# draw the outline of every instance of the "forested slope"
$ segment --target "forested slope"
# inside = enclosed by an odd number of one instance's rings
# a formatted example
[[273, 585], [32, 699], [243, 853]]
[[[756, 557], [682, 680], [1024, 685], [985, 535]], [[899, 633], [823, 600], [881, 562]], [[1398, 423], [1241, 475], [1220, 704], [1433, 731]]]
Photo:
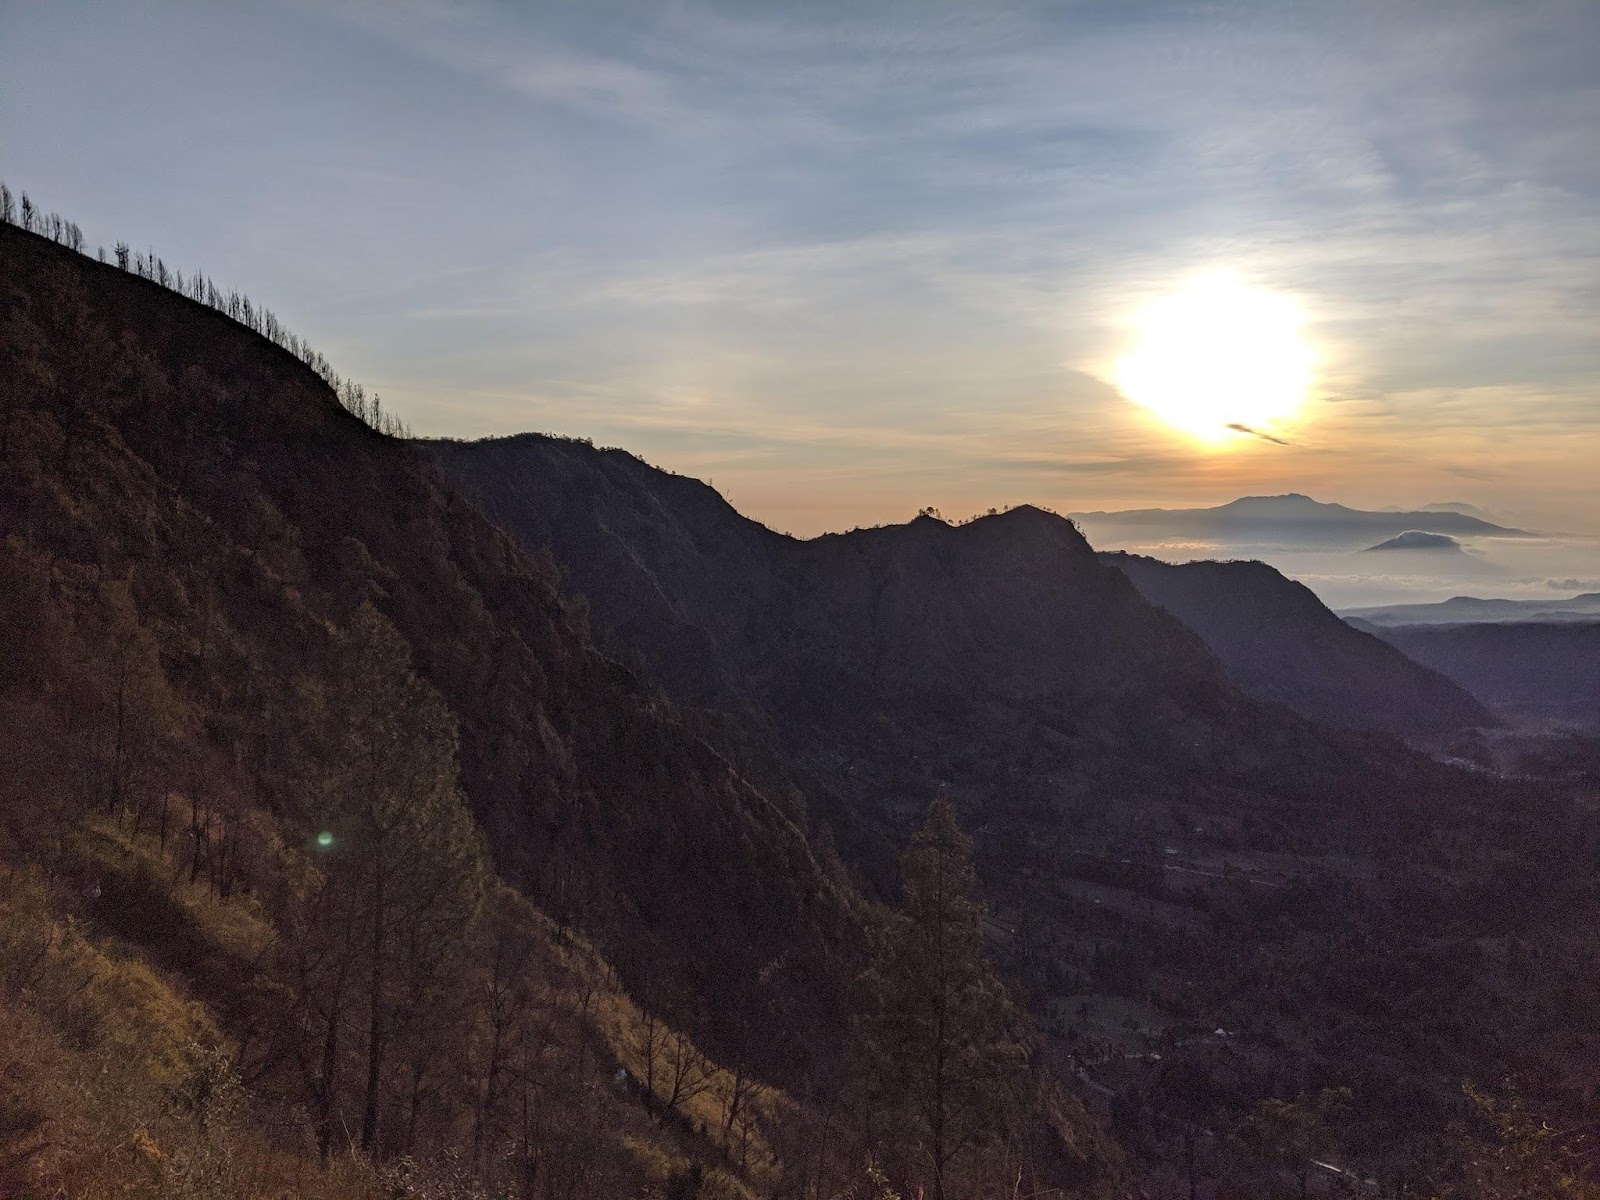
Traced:
[[[862, 1183], [869, 1160], [908, 1188], [940, 1176], [976, 1195], [1072, 1180], [1099, 1195], [1117, 1154], [1051, 1073], [1022, 1063], [1032, 1033], [976, 950], [981, 908], [952, 893], [897, 927], [930, 920], [973, 951], [955, 992], [986, 996], [982, 1019], [951, 1045], [992, 1065], [951, 1091], [953, 1141], [930, 1160], [913, 1059], [931, 1029], [910, 997], [871, 982], [897, 960], [873, 932], [898, 919], [861, 901], [827, 848], [813, 848], [798, 792], [764, 793], [682, 723], [673, 704], [596, 646], [548, 557], [527, 554], [449, 488], [427, 457], [348, 412], [318, 370], [223, 313], [9, 226], [1, 226], [0, 640], [0, 1020], [7, 1035], [0, 1065], [0, 1190], [85, 1195], [654, 1196], [829, 1196]], [[963, 856], [965, 843], [948, 823], [941, 845]]]
[[[538, 1196], [628, 1190], [723, 1153], [742, 1132], [745, 1170], [772, 1172], [773, 1101], [745, 1094], [745, 1116], [720, 1127], [735, 1071], [697, 1084], [701, 1144], [651, 1107], [690, 1108], [657, 1080], [658, 1099], [631, 1081], [670, 1049], [704, 1075], [710, 1064], [661, 1017], [707, 1032], [726, 1062], [792, 1073], [844, 1035], [839, 996], [862, 938], [856, 903], [811, 851], [797, 819], [750, 786], [591, 642], [548, 565], [526, 556], [448, 491], [411, 449], [366, 427], [302, 363], [215, 312], [8, 227], [0, 227], [5, 410], [0, 415], [0, 700], [8, 1066], [1, 1094], [8, 1187], [54, 1184], [82, 1196], [128, 1185], [171, 1196], [255, 1174], [341, 1195], [376, 1186], [376, 1174], [305, 1167], [296, 1138], [385, 1158], [453, 1153], [463, 1173], [540, 1173]], [[748, 1037], [758, 1020], [793, 1032], [790, 1040]], [[548, 918], [496, 881], [495, 869], [545, 907]]]
[[[7, 228], [7, 346], [22, 357], [0, 438], [7, 460], [4, 532], [21, 553], [40, 556], [58, 571], [82, 563], [100, 582], [126, 590], [130, 623], [158, 626], [151, 636], [164, 673], [204, 719], [207, 738], [252, 759], [253, 788], [290, 815], [306, 790], [296, 773], [309, 758], [305, 688], [326, 689], [335, 634], [368, 602], [398, 629], [421, 676], [440, 693], [458, 730], [462, 788], [502, 871], [557, 918], [590, 931], [629, 969], [650, 973], [664, 991], [712, 999], [811, 941], [848, 939], [849, 901], [808, 848], [797, 810], [785, 811], [737, 776], [706, 744], [682, 732], [667, 706], [591, 645], [582, 616], [559, 594], [554, 567], [522, 552], [447, 489], [417, 453], [348, 416], [310, 370], [221, 316], [124, 274], [70, 255]], [[662, 950], [725, 911], [746, 912], [750, 922], [715, 953], [656, 966]]]
[[[1197, 1161], [1182, 1132], [1200, 1123], [1245, 1135], [1258, 1109], [1348, 1089], [1354, 1102], [1326, 1120], [1328, 1142], [1387, 1172], [1467, 1126], [1462, 1080], [1488, 1087], [1517, 1072], [1547, 1105], [1560, 1106], [1597, 1047], [1570, 1004], [1588, 977], [1589, 823], [1568, 797], [1442, 766], [1369, 729], [1444, 729], [1482, 714], [1458, 689], [1343, 625], [1311, 596], [1258, 588], [1249, 594], [1283, 620], [1284, 653], [1265, 653], [1266, 679], [1252, 677], [1225, 638], [1216, 651], [1091, 547], [1068, 519], [1028, 506], [954, 525], [933, 517], [799, 541], [750, 523], [706, 485], [580, 441], [527, 435], [469, 443], [427, 443], [455, 481], [530, 549], [548, 549], [589, 604], [597, 629], [682, 701], [710, 711], [713, 735], [736, 756], [758, 728], [829, 786], [842, 809], [867, 821], [837, 831], [842, 855], [876, 882], [874, 847], [901, 835], [929, 788], [947, 788], [968, 819], [995, 914], [990, 948], [1026, 989], [1051, 1050], [1107, 1095], [1117, 1135], [1146, 1162], [1247, 1179], [1255, 1167], [1237, 1142], [1218, 1141]], [[1442, 1189], [1463, 1161], [1446, 1154], [1437, 1173]], [[1520, 969], [1530, 951], [1549, 967], [1536, 978]]]
[[1309, 774], [1342, 769], [1338, 753], [1296, 719], [1261, 710], [1233, 688], [1199, 637], [1147, 602], [1121, 574], [1100, 562], [1071, 522], [1028, 506], [956, 527], [926, 515], [909, 523], [800, 541], [774, 533], [740, 515], [707, 485], [650, 467], [630, 454], [537, 435], [466, 443], [426, 443], [454, 480], [527, 547], [551, 551], [611, 642], [636, 655], [675, 697], [753, 715], [795, 755], [875, 772], [891, 759], [923, 762], [927, 779], [1000, 761], [1073, 760], [1086, 773], [1135, 773], [1155, 758], [1163, 769], [1220, 776], [1258, 770], [1262, 758], [1289, 750]]

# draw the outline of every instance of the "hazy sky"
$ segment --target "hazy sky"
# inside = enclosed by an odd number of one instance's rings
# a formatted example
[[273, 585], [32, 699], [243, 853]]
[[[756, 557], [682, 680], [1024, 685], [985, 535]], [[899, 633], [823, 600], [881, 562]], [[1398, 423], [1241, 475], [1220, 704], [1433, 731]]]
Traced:
[[[1064, 510], [1218, 502], [1242, 493], [1298, 491], [1362, 506], [1467, 499], [1528, 526], [1600, 527], [1600, 2], [1502, 2], [913, 3], [356, 3], [0, 2], [0, 175], [81, 224], [91, 243], [126, 239], [248, 292], [402, 412], [418, 433], [469, 436], [534, 429], [591, 436], [712, 481], [746, 512], [797, 533], [905, 518], [926, 503], [953, 515], [1026, 499]], [[1194, 442], [1123, 399], [1110, 381], [1140, 307], [1200, 272], [1222, 271], [1294, 301], [1316, 360], [1314, 398], [1274, 432], [1290, 446], [1242, 436], [1219, 449]]]

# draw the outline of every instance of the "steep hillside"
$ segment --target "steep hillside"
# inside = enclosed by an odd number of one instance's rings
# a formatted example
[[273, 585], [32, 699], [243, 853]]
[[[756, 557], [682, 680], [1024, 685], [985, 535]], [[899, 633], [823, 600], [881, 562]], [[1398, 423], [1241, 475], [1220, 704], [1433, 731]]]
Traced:
[[1570, 614], [1566, 620], [1496, 621], [1479, 624], [1447, 623], [1374, 627], [1375, 635], [1455, 682], [1495, 710], [1512, 719], [1552, 719], [1600, 729], [1600, 621], [1580, 621]]
[[[742, 519], [708, 488], [582, 444], [541, 439], [417, 448], [367, 429], [302, 362], [212, 310], [8, 228], [0, 300], [0, 636], [14, 652], [0, 661], [0, 1180], [5, 1190], [88, 1195], [475, 1195], [482, 1184], [545, 1200], [611, 1195], [819, 1200], [860, 1190], [869, 1156], [906, 1195], [950, 1172], [951, 1195], [1130, 1194], [1072, 1092], [1112, 1098], [1107, 1118], [1150, 1170], [1250, 1181], [1289, 1146], [1246, 1144], [1260, 1103], [1338, 1085], [1357, 1098], [1337, 1135], [1370, 1162], [1405, 1153], [1397, 1128], [1443, 1138], [1462, 1116], [1460, 1083], [1526, 1073], [1555, 1112], [1597, 1063], [1580, 1005], [1592, 991], [1589, 824], [1558, 796], [1432, 765], [1388, 739], [1335, 734], [1242, 693], [1198, 636], [1096, 556], [1070, 522], [1027, 507], [955, 528], [933, 519], [797, 543]], [[517, 537], [505, 536], [439, 472], [432, 453]], [[866, 906], [834, 846], [896, 909]], [[962, 1131], [956, 1158], [931, 1144], [947, 1117]], [[963, 1078], [943, 1091], [928, 1071], [959, 1060]], [[1028, 1009], [1016, 1009], [987, 959], [1007, 969]], [[969, 852], [994, 906], [976, 902]]]
[[959, 729], [1009, 744], [1041, 725], [1078, 740], [1121, 733], [1128, 702], [1149, 705], [1147, 728], [1163, 717], [1177, 719], [1181, 705], [1195, 698], [1226, 706], [1226, 688], [1212, 658], [1188, 631], [1145, 604], [1120, 576], [1102, 567], [1076, 529], [1060, 517], [1026, 506], [955, 527], [925, 515], [905, 525], [827, 536], [795, 546], [784, 566], [788, 588], [775, 622], [796, 642], [786, 658], [779, 646], [758, 651], [785, 664], [767, 691], [786, 713], [806, 713], [821, 726], [843, 729], [868, 720], [918, 722], [935, 737], [946, 738]]
[[1493, 720], [1480, 704], [1449, 680], [1340, 620], [1308, 589], [1261, 562], [1192, 562], [1175, 566], [1151, 558], [1118, 552], [1101, 557], [1124, 572], [1147, 599], [1172, 613], [1202, 637], [1235, 682], [1258, 699], [1282, 703], [1312, 720], [1340, 727], [1416, 737], [1435, 737]]
[[[982, 911], [976, 897], [941, 894], [949, 911], [899, 916], [860, 900], [797, 791], [763, 792], [685, 724], [674, 704], [597, 646], [547, 554], [528, 555], [453, 491], [427, 457], [348, 413], [322, 378], [284, 349], [207, 306], [9, 227], [0, 227], [0, 459], [0, 1031], [0, 1193], [84, 1196], [315, 1195], [527, 1198], [829, 1196], [858, 1185], [870, 1160], [910, 1191], [926, 1184], [926, 1112], [894, 1077], [921, 1068], [920, 996], [871, 986], [886, 943], [874, 931], [929, 922], [976, 948]], [[1037, 1035], [975, 953], [960, 986], [986, 1003], [970, 1030], [993, 1060], [939, 1111], [963, 1139], [936, 1167], [969, 1195], [1072, 1185], [1094, 1196], [1111, 1187], [1118, 1155], [1046, 1063], [1020, 1070]], [[967, 853], [947, 808], [940, 853]]]
[[[1283, 704], [1327, 725], [1421, 735], [1445, 732], [1488, 719], [1469, 695], [1335, 618], [1311, 594], [1264, 567], [1243, 564], [1175, 569], [1095, 554], [1071, 522], [1027, 506], [954, 526], [924, 515], [910, 523], [797, 541], [745, 519], [705, 484], [656, 469], [625, 452], [531, 434], [514, 438], [426, 444], [454, 481], [530, 549], [548, 549], [589, 607], [598, 632], [681, 700], [722, 716], [709, 722], [723, 747], [782, 745], [788, 780], [802, 767], [814, 813], [894, 820], [908, 796], [938, 783], [969, 788], [990, 820], [1005, 824], [1049, 794], [1044, 811], [1088, 802], [1110, 838], [1123, 836], [1147, 805], [1184, 801], [1225, 811], [1255, 810], [1275, 822], [1298, 810], [1296, 837], [1331, 844], [1377, 827], [1355, 814], [1373, 804], [1380, 822], [1402, 819], [1394, 795], [1417, 796], [1414, 764], [1394, 751], [1346, 743], [1239, 691]], [[835, 826], [848, 858], [871, 871], [875, 838]], [[1130, 580], [1182, 580], [1189, 604], [1168, 586], [1154, 606]]]
[[[553, 566], [522, 551], [449, 490], [422, 455], [351, 418], [321, 380], [290, 355], [203, 306], [6, 226], [4, 337], [10, 379], [1, 429], [0, 532], [19, 559], [117, 588], [133, 625], [146, 630], [185, 710], [202, 715], [194, 735], [249, 779], [251, 791], [292, 823], [309, 822], [305, 761], [317, 758], [313, 709], [334, 682], [331, 645], [367, 601], [398, 629], [422, 678], [442, 696], [458, 734], [462, 787], [502, 871], [559, 921], [595, 936], [631, 983], [692, 1024], [734, 994], [783, 1019], [795, 1043], [764, 1040], [759, 1049], [773, 1062], [805, 1055], [805, 1033], [839, 1027], [835, 984], [859, 940], [848, 893], [808, 846], [800, 809], [776, 805], [679, 724], [669, 706], [591, 644], [582, 615], [561, 595]], [[704, 953], [679, 952], [690, 931]], [[736, 929], [721, 919], [729, 911], [746, 917]]]
[[472, 443], [429, 442], [426, 448], [489, 516], [528, 547], [547, 548], [588, 605], [595, 628], [617, 648], [646, 648], [654, 672], [677, 694], [693, 702], [728, 701], [741, 693], [751, 662], [745, 647], [765, 634], [750, 622], [777, 603], [778, 566], [791, 540], [739, 515], [711, 488], [697, 480], [652, 469], [624, 450], [597, 449], [585, 442], [526, 434]]
[[[551, 551], [606, 642], [702, 715], [702, 725], [724, 750], [773, 788], [799, 786], [852, 865], [877, 887], [890, 887], [895, 828], [931, 789], [964, 780], [996, 781], [996, 767], [1017, 778], [1067, 770], [1071, 791], [1164, 797], [1202, 778], [1204, 790], [1225, 807], [1245, 801], [1276, 805], [1325, 802], [1324, 831], [1344, 820], [1353, 793], [1335, 796], [1325, 780], [1339, 770], [1337, 752], [1294, 721], [1257, 708], [1232, 688], [1197, 636], [1146, 602], [1120, 573], [1100, 563], [1071, 523], [1028, 506], [957, 527], [932, 519], [798, 542], [742, 517], [706, 484], [658, 470], [623, 452], [532, 434], [470, 443], [427, 443], [458, 486], [529, 549]], [[1275, 756], [1286, 756], [1273, 784], [1250, 791], [1235, 785]], [[983, 801], [989, 820], [1001, 820], [1027, 787]], [[1113, 825], [1133, 818], [1138, 803], [1105, 810]]]
[[[1126, 574], [1095, 554], [1071, 522], [1027, 506], [953, 527], [932, 518], [797, 542], [748, 522], [705, 485], [657, 470], [624, 452], [527, 434], [519, 438], [429, 445], [450, 476], [526, 546], [549, 547], [609, 643], [623, 647], [671, 692], [725, 717], [706, 719], [730, 753], [769, 736], [864, 824], [835, 831], [843, 855], [880, 885], [872, 847], [899, 837], [929, 788], [946, 788], [969, 817], [986, 886], [996, 905], [990, 947], [1026, 988], [1034, 1013], [1079, 1074], [1116, 1095], [1119, 1134], [1148, 1161], [1182, 1159], [1181, 1122], [1240, 1120], [1266, 1081], [1288, 1074], [1353, 1088], [1364, 1116], [1349, 1136], [1375, 1154], [1401, 1126], [1440, 1129], [1460, 1118], [1458, 1080], [1547, 1037], [1549, 1079], [1595, 1057], [1593, 1041], [1560, 1036], [1564, 1000], [1542, 990], [1518, 1016], [1523, 1032], [1484, 1038], [1522, 977], [1491, 970], [1475, 982], [1435, 967], [1440, 939], [1534, 935], [1527, 921], [1583, 870], [1567, 813], [1553, 797], [1436, 766], [1387, 739], [1337, 733], [1244, 694], [1195, 632], [1142, 597]], [[1359, 642], [1374, 704], [1392, 686], [1411, 699], [1479, 715], [1446, 684], [1344, 626], [1314, 602], [1299, 618]], [[1397, 971], [1424, 1022], [1378, 1014], [1371, 1001]], [[1361, 697], [1321, 679], [1305, 699], [1349, 710]], [[1567, 943], [1586, 935], [1563, 920], [1538, 933]], [[1337, 643], [1310, 650], [1319, 670], [1343, 656]]]
[[871, 761], [892, 745], [938, 762], [1024, 751], [1042, 727], [1055, 742], [1091, 753], [1134, 734], [1168, 742], [1174, 754], [1195, 748], [1185, 713], [1196, 707], [1234, 714], [1241, 706], [1205, 647], [1182, 625], [1146, 604], [1119, 573], [1102, 565], [1070, 522], [1027, 506], [956, 527], [926, 516], [909, 523], [798, 542], [743, 518], [705, 484], [650, 468], [627, 453], [534, 435], [470, 443], [430, 443], [430, 449], [459, 486], [527, 546], [549, 548], [607, 636], [638, 654], [675, 695], [754, 712], [798, 751]]

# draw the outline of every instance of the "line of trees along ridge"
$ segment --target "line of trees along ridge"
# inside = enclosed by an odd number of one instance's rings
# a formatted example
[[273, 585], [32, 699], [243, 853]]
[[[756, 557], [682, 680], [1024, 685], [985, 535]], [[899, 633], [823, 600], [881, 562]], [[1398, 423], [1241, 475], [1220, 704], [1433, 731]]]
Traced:
[[[151, 250], [133, 250], [126, 241], [117, 241], [112, 251], [116, 267], [221, 313], [293, 355], [328, 383], [344, 408], [386, 437], [410, 438], [410, 427], [392, 410], [385, 407], [379, 394], [338, 373], [327, 358], [304, 338], [286, 328], [272, 311], [237, 290], [221, 288], [201, 270], [192, 270], [187, 277], [181, 269], [171, 268]], [[0, 181], [0, 221], [49, 239], [75, 252], [90, 256], [81, 228], [55, 211], [47, 212], [34, 203], [25, 191], [14, 194], [6, 184]], [[92, 256], [102, 263], [110, 261], [102, 244]]]

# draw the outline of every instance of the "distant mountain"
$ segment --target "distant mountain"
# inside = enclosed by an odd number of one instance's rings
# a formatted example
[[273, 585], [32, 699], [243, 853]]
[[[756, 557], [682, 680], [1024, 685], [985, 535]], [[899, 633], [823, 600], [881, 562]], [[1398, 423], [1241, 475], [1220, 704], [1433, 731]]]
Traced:
[[1432, 502], [1422, 506], [1422, 511], [1435, 512], [1456, 512], [1475, 517], [1487, 521], [1493, 521], [1492, 515], [1483, 509], [1470, 503], [1458, 501], [1448, 501], [1446, 502]]
[[1464, 689], [1338, 618], [1310, 590], [1263, 563], [1201, 561], [1175, 565], [1133, 554], [1110, 552], [1100, 557], [1125, 572], [1147, 599], [1169, 611], [1200, 635], [1236, 683], [1258, 699], [1283, 703], [1311, 719], [1347, 728], [1391, 732], [1409, 736], [1436, 736], [1494, 720]]
[[1512, 599], [1457, 596], [1441, 602], [1352, 608], [1339, 612], [1344, 618], [1373, 627], [1500, 622], [1567, 622], [1600, 619], [1600, 593], [1585, 593], [1562, 599]]
[[1503, 527], [1458, 511], [1364, 511], [1333, 503], [1321, 503], [1299, 493], [1276, 496], [1242, 497], [1219, 507], [1193, 509], [1151, 509], [1070, 513], [1092, 537], [1102, 532], [1114, 537], [1186, 537], [1239, 544], [1281, 542], [1296, 545], [1355, 548], [1381, 537], [1412, 531], [1479, 537], [1527, 537], [1524, 531]]
[[[1418, 511], [1431, 512], [1458, 512], [1488, 521], [1495, 520], [1490, 513], [1470, 503], [1457, 501], [1433, 502], [1422, 505]], [[1408, 511], [1403, 506], [1391, 504], [1382, 506], [1375, 511], [1387, 513], [1397, 513]]]
[[1381, 551], [1418, 551], [1437, 554], [1459, 554], [1464, 553], [1461, 543], [1449, 535], [1409, 530], [1378, 544], [1367, 548], [1366, 552]]
[[[1600, 730], [1600, 620], [1586, 620], [1417, 625], [1379, 628], [1376, 634], [1411, 657], [1451, 678], [1504, 716], [1557, 719]], [[1595, 597], [1596, 611], [1600, 614], [1600, 596]]]

